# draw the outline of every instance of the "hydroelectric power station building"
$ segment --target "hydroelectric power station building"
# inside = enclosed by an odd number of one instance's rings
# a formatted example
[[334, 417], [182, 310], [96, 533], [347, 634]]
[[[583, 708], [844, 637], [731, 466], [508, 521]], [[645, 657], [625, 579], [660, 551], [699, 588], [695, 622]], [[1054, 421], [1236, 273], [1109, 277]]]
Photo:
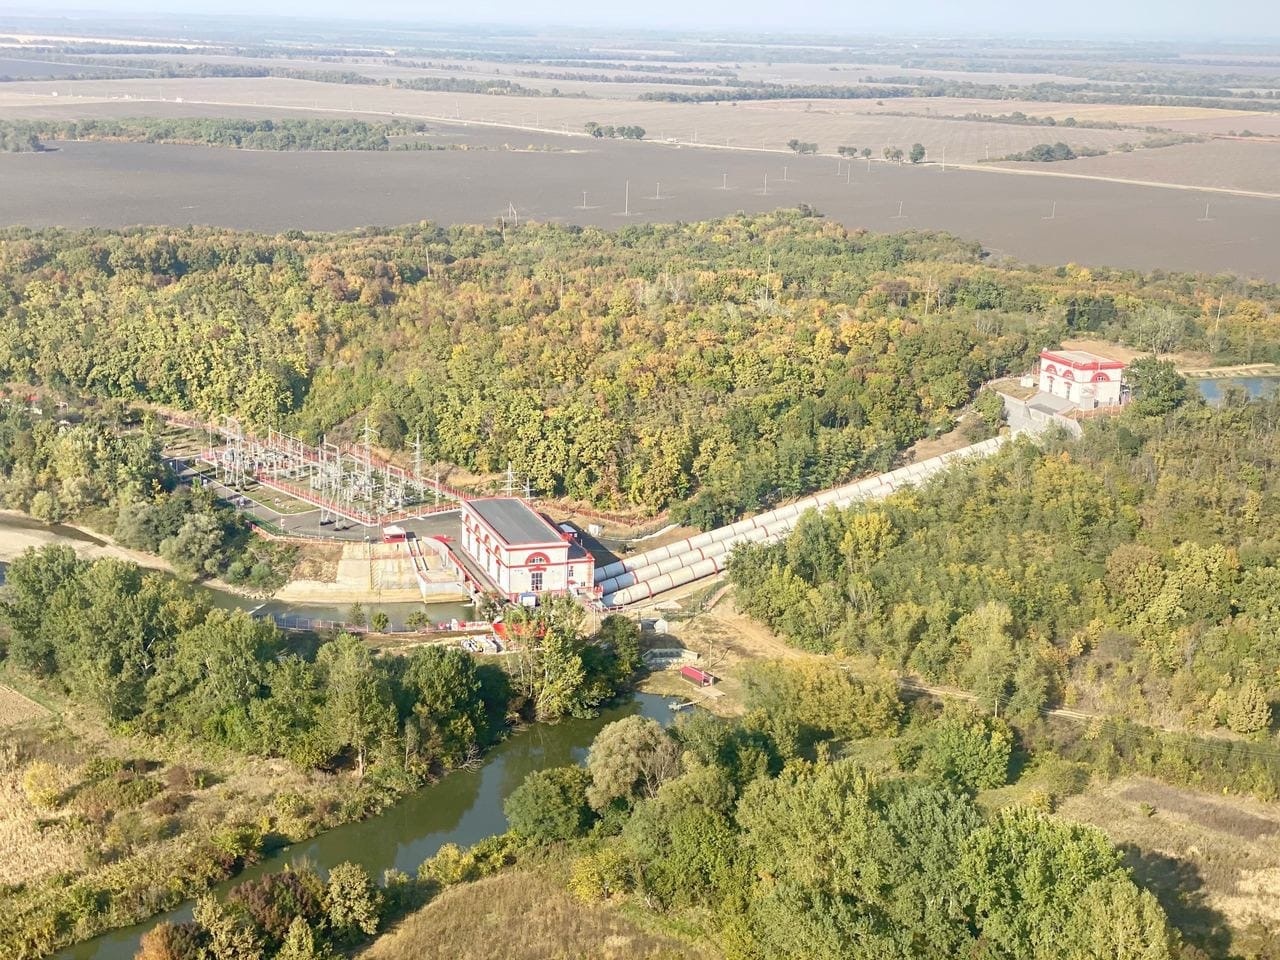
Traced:
[[509, 600], [518, 601], [522, 595], [534, 595], [591, 592], [594, 584], [594, 559], [571, 535], [554, 526], [525, 502], [517, 498], [483, 498], [463, 501], [461, 505], [462, 528], [461, 547]]

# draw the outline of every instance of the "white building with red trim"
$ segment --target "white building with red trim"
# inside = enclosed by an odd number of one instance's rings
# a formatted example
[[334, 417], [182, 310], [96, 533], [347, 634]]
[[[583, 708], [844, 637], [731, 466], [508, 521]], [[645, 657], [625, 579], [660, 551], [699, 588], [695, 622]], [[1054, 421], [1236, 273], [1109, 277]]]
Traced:
[[1124, 362], [1103, 357], [1085, 351], [1065, 350], [1042, 351], [1040, 355], [1039, 390], [1068, 401], [1085, 410], [1103, 406], [1118, 405], [1123, 402], [1123, 372], [1126, 366]]
[[461, 505], [462, 527], [461, 548], [499, 590], [513, 602], [523, 594], [573, 593], [592, 590], [594, 582], [594, 559], [571, 535], [557, 528], [522, 500], [515, 498], [483, 498], [463, 501]]

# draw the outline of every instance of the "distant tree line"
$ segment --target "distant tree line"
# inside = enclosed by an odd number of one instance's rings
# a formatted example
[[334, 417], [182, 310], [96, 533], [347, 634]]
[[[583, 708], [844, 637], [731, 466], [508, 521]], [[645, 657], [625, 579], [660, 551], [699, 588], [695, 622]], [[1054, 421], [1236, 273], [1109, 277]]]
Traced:
[[693, 92], [675, 91], [645, 91], [637, 99], [644, 101], [683, 102], [747, 101], [783, 99], [890, 99], [917, 96], [917, 92], [911, 87], [874, 87], [854, 85], [772, 84], [754, 81], [724, 81], [726, 88]]
[[1004, 161], [1019, 162], [1052, 162], [1072, 160], [1081, 157], [1087, 157], [1104, 155], [1107, 151], [1095, 148], [1074, 148], [1063, 142], [1059, 142], [1052, 144], [1042, 143], [1020, 152], [1010, 154], [1000, 159]]
[[408, 122], [377, 124], [359, 120], [325, 119], [282, 119], [188, 118], [184, 119], [126, 118], [65, 121], [34, 120], [0, 121], [0, 152], [26, 152], [48, 150], [48, 141], [79, 140], [148, 143], [192, 144], [272, 151], [310, 150], [325, 151], [384, 151], [391, 148], [389, 136], [426, 131], [426, 124]]
[[585, 132], [596, 138], [616, 138], [636, 140], [642, 140], [646, 133], [645, 129], [637, 125], [602, 125], [594, 121], [590, 121], [585, 124]]
[[432, 92], [467, 93], [529, 97], [540, 97], [546, 95], [542, 90], [521, 85], [509, 80], [496, 78], [475, 79], [466, 77], [417, 77], [409, 79], [398, 79], [393, 82], [396, 87], [403, 89]]
[[795, 137], [787, 141], [787, 148], [800, 155], [809, 154], [817, 154], [819, 147], [817, 143], [801, 141]]

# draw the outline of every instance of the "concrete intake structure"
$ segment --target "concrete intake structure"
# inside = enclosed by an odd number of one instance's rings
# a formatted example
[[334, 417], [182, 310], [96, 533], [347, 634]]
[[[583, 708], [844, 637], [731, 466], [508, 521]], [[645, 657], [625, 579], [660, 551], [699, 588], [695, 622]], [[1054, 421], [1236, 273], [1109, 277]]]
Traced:
[[857, 502], [883, 498], [904, 486], [921, 482], [961, 460], [993, 454], [1008, 440], [1008, 436], [999, 436], [967, 447], [806, 497], [768, 512], [597, 568], [596, 585], [602, 590], [604, 605], [614, 607], [639, 602], [671, 589], [723, 571], [733, 548], [744, 543], [776, 543], [793, 529], [803, 512], [828, 506], [843, 508]]

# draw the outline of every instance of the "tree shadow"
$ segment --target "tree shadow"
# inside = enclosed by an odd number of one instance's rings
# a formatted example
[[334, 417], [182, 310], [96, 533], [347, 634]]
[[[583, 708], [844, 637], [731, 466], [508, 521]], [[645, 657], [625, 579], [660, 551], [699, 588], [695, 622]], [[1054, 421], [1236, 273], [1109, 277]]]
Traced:
[[1203, 950], [1208, 956], [1216, 958], [1228, 956], [1231, 940], [1231, 934], [1225, 916], [1208, 905], [1203, 878], [1197, 865], [1191, 861], [1178, 859], [1155, 851], [1143, 850], [1132, 844], [1122, 844], [1120, 848], [1126, 865], [1132, 870], [1135, 881], [1154, 895], [1172, 922], [1182, 933], [1186, 941]]

